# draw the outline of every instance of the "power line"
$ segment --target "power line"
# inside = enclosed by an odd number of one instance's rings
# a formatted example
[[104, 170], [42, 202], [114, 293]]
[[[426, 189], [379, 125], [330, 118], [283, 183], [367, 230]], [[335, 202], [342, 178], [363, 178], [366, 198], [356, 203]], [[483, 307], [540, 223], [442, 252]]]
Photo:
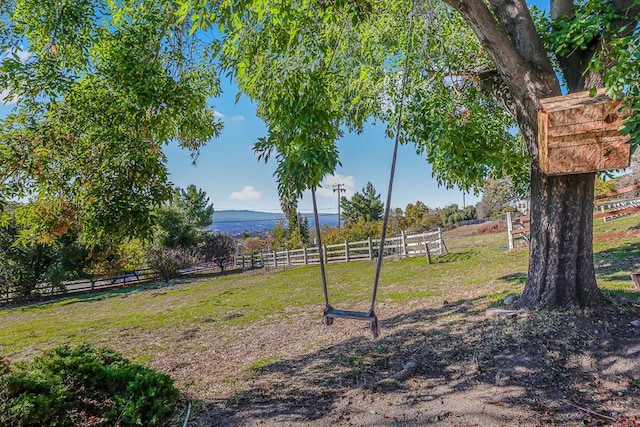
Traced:
[[346, 192], [346, 189], [344, 188], [344, 184], [340, 183], [333, 185], [333, 192], [337, 192], [338, 206], [338, 232], [341, 228], [340, 223], [340, 205], [341, 197], [340, 193], [342, 192]]

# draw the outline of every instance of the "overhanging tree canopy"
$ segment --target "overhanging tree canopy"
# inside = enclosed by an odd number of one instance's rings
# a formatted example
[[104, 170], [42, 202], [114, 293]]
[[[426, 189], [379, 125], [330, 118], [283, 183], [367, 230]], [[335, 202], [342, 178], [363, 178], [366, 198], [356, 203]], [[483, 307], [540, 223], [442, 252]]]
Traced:
[[220, 92], [216, 72], [205, 66], [206, 54], [188, 34], [188, 27], [176, 24], [174, 2], [154, 1], [65, 0], [59, 1], [11, 0], [1, 2], [0, 53], [0, 92], [9, 91], [8, 99], [16, 100], [16, 108], [0, 125], [0, 200], [15, 197], [29, 198], [21, 219], [30, 225], [23, 238], [53, 237], [63, 234], [71, 223], [79, 224], [87, 240], [98, 240], [105, 236], [128, 236], [149, 234], [153, 222], [152, 207], [171, 197], [162, 145], [174, 140], [194, 152], [222, 129], [206, 99]]
[[[561, 84], [573, 91], [607, 85], [612, 95], [623, 93], [632, 113], [624, 126], [637, 145], [640, 132], [640, 66], [638, 16], [640, 6], [636, 0], [551, 0], [548, 13], [529, 10], [524, 0], [457, 0], [405, 1], [284, 1], [246, 0], [213, 2], [184, 0], [181, 14], [192, 19], [197, 29], [216, 24], [223, 35], [218, 45], [224, 67], [234, 76], [241, 90], [258, 102], [258, 113], [265, 119], [273, 139], [270, 146], [278, 152], [280, 162], [276, 173], [282, 184], [287, 177], [286, 168], [307, 145], [321, 148], [308, 159], [311, 166], [325, 146], [332, 156], [336, 153], [331, 138], [342, 125], [357, 130], [368, 117], [384, 120], [393, 135], [402, 62], [410, 12], [417, 13], [418, 24], [412, 39], [413, 53], [409, 59], [411, 93], [407, 102], [408, 117], [402, 136], [432, 163], [435, 176], [444, 185], [479, 186], [485, 178], [522, 177], [529, 161], [532, 205], [532, 240], [528, 281], [520, 304], [527, 307], [553, 307], [597, 305], [603, 300], [595, 282], [592, 254], [592, 216], [594, 174], [548, 177], [538, 168], [537, 113], [542, 98], [561, 94]], [[334, 129], [326, 134], [322, 144], [303, 128], [311, 116], [317, 120], [320, 129]], [[281, 122], [299, 131], [298, 138], [277, 134]], [[312, 173], [330, 173], [333, 162], [319, 163]], [[332, 90], [317, 90], [312, 83], [320, 80]], [[517, 138], [508, 133], [513, 124], [521, 131]], [[299, 108], [298, 99], [307, 99], [304, 108]], [[304, 112], [307, 107], [315, 112], [312, 116]]]

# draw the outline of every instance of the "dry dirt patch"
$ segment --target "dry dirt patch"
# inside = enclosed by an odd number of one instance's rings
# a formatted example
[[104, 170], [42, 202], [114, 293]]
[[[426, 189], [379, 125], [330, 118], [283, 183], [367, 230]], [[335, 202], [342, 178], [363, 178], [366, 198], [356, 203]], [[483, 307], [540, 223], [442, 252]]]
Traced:
[[[467, 301], [461, 310], [459, 304], [427, 307], [386, 305], [380, 308], [382, 335], [376, 342], [370, 339], [366, 325], [349, 321], [337, 322], [330, 328], [322, 326], [316, 310], [300, 310], [285, 317], [266, 319], [259, 324], [223, 331], [203, 325], [190, 330], [180, 341], [183, 350], [157, 358], [153, 363], [171, 374], [197, 410], [190, 420], [190, 426], [292, 425], [324, 426], [343, 425], [365, 426], [458, 425], [638, 425], [640, 418], [640, 329], [631, 325], [631, 321], [640, 318], [639, 304], [626, 301], [601, 312], [523, 313], [512, 319], [486, 316], [486, 301]], [[411, 357], [419, 362], [417, 371], [405, 381], [388, 380]]]

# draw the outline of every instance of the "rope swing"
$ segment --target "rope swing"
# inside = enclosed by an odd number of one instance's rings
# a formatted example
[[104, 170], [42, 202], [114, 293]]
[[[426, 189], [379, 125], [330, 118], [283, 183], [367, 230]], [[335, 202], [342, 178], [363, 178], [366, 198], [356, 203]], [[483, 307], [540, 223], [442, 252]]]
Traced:
[[359, 320], [368, 322], [374, 339], [378, 338], [379, 334], [378, 318], [375, 312], [375, 307], [384, 251], [385, 242], [389, 218], [392, 193], [401, 129], [406, 88], [408, 80], [408, 70], [411, 51], [411, 43], [416, 2], [414, 0], [411, 12], [404, 69], [402, 80], [397, 122], [397, 128], [394, 145], [387, 195], [383, 219], [383, 224], [372, 292], [370, 307], [368, 312], [351, 311], [334, 309], [329, 302], [325, 268], [325, 262], [319, 222], [315, 187], [311, 189], [316, 233], [318, 240], [320, 268], [325, 304], [323, 315], [323, 323], [328, 326], [332, 324], [336, 318]]

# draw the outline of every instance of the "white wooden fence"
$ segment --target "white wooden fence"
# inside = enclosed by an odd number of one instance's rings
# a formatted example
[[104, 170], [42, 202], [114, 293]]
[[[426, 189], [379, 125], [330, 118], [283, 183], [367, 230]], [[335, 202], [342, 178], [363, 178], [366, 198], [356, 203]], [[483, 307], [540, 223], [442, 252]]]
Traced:
[[[446, 251], [446, 246], [443, 239], [442, 229], [434, 231], [416, 234], [407, 234], [403, 232], [400, 236], [387, 238], [386, 237], [383, 256], [388, 257], [406, 257], [427, 256], [430, 262], [431, 255], [444, 255]], [[236, 256], [234, 263], [237, 268], [244, 268], [299, 266], [304, 265], [319, 264], [320, 260], [319, 247], [315, 246], [295, 250], [263, 251], [250, 255], [242, 255]], [[380, 243], [380, 239], [369, 239], [363, 241], [351, 242], [329, 245], [322, 245], [323, 255], [326, 263], [359, 261], [375, 259], [378, 255]]]
[[[621, 198], [600, 202], [594, 203], [594, 219], [603, 219], [604, 222], [629, 215], [640, 211], [640, 198]], [[529, 244], [530, 222], [530, 216], [513, 217], [509, 211], [507, 214], [507, 225], [508, 245], [509, 249], [513, 249], [518, 242], [521, 246], [526, 246]], [[595, 200], [601, 200], [640, 190], [640, 184], [627, 187], [608, 193], [596, 196]]]

